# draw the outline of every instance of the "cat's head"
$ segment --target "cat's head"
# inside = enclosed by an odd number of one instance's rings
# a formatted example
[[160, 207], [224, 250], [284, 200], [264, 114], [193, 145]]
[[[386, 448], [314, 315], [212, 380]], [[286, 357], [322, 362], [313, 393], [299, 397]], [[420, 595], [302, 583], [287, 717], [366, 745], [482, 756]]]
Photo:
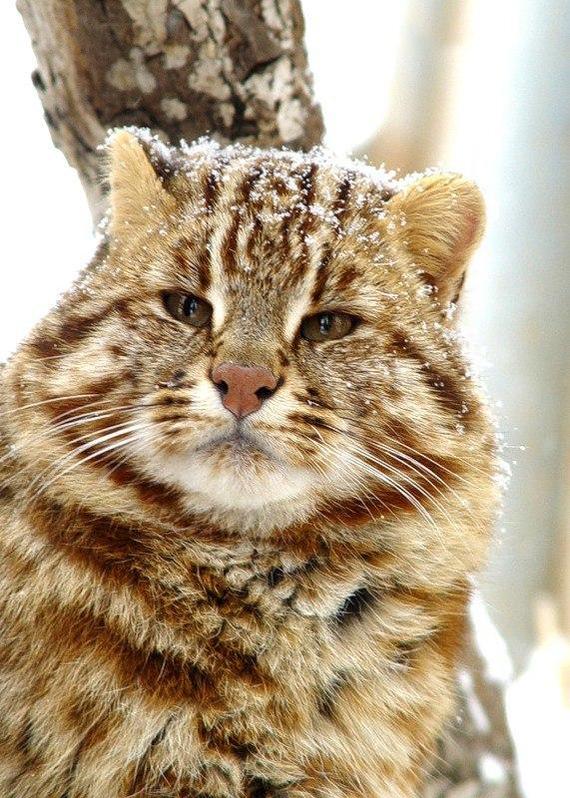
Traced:
[[47, 491], [84, 493], [115, 509], [139, 501], [159, 502], [163, 491], [171, 504], [222, 514], [236, 512], [277, 522], [315, 512], [423, 513], [453, 484], [488, 466], [490, 443], [487, 423], [459, 352], [451, 313], [462, 283], [466, 263], [483, 230], [483, 204], [477, 188], [460, 176], [432, 173], [400, 183], [383, 173], [355, 163], [339, 164], [320, 151], [307, 154], [219, 147], [207, 142], [172, 150], [137, 131], [118, 131], [109, 140], [110, 213], [105, 243], [94, 262], [25, 344], [11, 366], [11, 386], [21, 411], [14, 422], [19, 447], [38, 465], [39, 482]]

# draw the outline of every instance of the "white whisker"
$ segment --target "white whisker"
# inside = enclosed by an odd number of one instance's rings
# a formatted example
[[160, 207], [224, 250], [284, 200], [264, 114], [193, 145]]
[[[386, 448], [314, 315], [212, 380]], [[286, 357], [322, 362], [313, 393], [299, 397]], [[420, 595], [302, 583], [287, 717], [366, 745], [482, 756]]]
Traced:
[[[48, 469], [44, 469], [30, 484], [30, 489], [34, 487], [44, 476], [50, 472], [56, 472], [54, 478], [47, 484], [52, 484], [55, 479], [59, 478], [68, 471], [59, 472], [59, 469], [68, 462], [84, 452], [97, 447], [102, 443], [128, 433], [138, 431], [144, 428], [145, 424], [138, 424], [132, 421], [130, 426], [120, 430], [117, 430], [106, 435], [101, 435], [97, 438], [82, 445], [74, 449], [51, 464]], [[101, 455], [104, 451], [96, 451], [93, 456]]]
[[[74, 462], [62, 471], [58, 471], [49, 481], [41, 485], [38, 491], [31, 497], [33, 499], [49, 488], [53, 484], [67, 474], [95, 458], [116, 450], [140, 439], [136, 433], [140, 430], [137, 429], [133, 435], [125, 440], [116, 441], [107, 446], [102, 449], [98, 450], [75, 462]], [[61, 465], [61, 460], [58, 464]], [[31, 490], [32, 485], [29, 486]]]
[[82, 398], [87, 398], [97, 395], [93, 393], [87, 394], [80, 394], [65, 396], [54, 397], [52, 398], [23, 405], [1, 412], [0, 417], [3, 417], [15, 414], [25, 410], [59, 402]]

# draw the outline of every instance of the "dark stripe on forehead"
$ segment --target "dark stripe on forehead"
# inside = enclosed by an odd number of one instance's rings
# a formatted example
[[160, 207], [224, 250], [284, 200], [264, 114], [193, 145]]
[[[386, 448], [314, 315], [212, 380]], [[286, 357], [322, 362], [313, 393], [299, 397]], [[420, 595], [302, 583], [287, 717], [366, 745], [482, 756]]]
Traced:
[[319, 302], [326, 286], [328, 280], [330, 268], [329, 267], [332, 260], [334, 250], [331, 242], [327, 242], [323, 247], [314, 285], [312, 290], [311, 301], [315, 306]]
[[[309, 210], [314, 202], [316, 188], [315, 183], [318, 167], [316, 163], [312, 162], [303, 164], [302, 168], [293, 172], [292, 176], [299, 180], [299, 200], [293, 206], [290, 219], [284, 221], [281, 227], [282, 236], [281, 241], [286, 244], [289, 257], [286, 274], [288, 284], [294, 284], [305, 276], [310, 262], [310, 243], [306, 240], [316, 222], [315, 216]], [[291, 258], [292, 243], [296, 238], [301, 249], [299, 255]]]
[[305, 264], [308, 264], [308, 249], [306, 241], [306, 237], [309, 233], [314, 223], [314, 219], [313, 214], [309, 210], [314, 201], [315, 195], [315, 185], [318, 168], [317, 164], [313, 162], [305, 167], [301, 175], [301, 181], [302, 201], [300, 210], [301, 216], [301, 221], [299, 233], [305, 256]]
[[237, 241], [240, 228], [242, 224], [243, 215], [244, 210], [254, 210], [250, 207], [251, 201], [251, 196], [254, 186], [261, 177], [262, 171], [261, 166], [255, 165], [252, 169], [243, 179], [236, 190], [233, 203], [238, 208], [231, 211], [233, 217], [229, 228], [222, 245], [220, 254], [222, 263], [228, 274], [234, 274], [237, 268]]
[[291, 226], [289, 218], [285, 218], [281, 223], [279, 233], [278, 235], [279, 245], [283, 254], [283, 260], [290, 264], [291, 254], [290, 225]]
[[333, 212], [340, 226], [341, 225], [348, 206], [348, 200], [351, 187], [352, 187], [355, 176], [353, 172], [347, 172], [345, 177], [340, 182], [338, 186], [337, 195], [333, 209]]
[[212, 228], [215, 223], [212, 218], [217, 204], [220, 192], [221, 171], [228, 161], [222, 156], [215, 158], [205, 177], [203, 188], [203, 199], [205, 208], [209, 218], [204, 240], [201, 242], [198, 254], [197, 252], [199, 265], [199, 278], [201, 282], [201, 290], [207, 291], [211, 283], [211, 254], [207, 244], [212, 232]]
[[206, 209], [209, 213], [213, 212], [219, 186], [219, 181], [217, 176], [214, 172], [210, 172], [206, 178], [204, 189], [204, 204]]
[[304, 199], [307, 205], [312, 204], [315, 194], [315, 182], [318, 171], [318, 166], [316, 162], [311, 162], [304, 168], [301, 179], [302, 186], [304, 194]]
[[219, 193], [220, 179], [218, 172], [216, 171], [218, 167], [218, 163], [216, 160], [215, 164], [207, 174], [204, 182], [203, 193], [205, 207], [208, 213], [212, 213], [215, 207]]
[[255, 215], [252, 224], [252, 228], [245, 245], [245, 251], [247, 256], [250, 261], [254, 260], [255, 252], [255, 248], [261, 240], [261, 238], [263, 227], [262, 223], [258, 215]]
[[237, 240], [238, 234], [242, 221], [239, 215], [235, 213], [227, 233], [224, 239], [220, 252], [220, 257], [227, 274], [234, 274], [237, 269]]
[[336, 277], [335, 284], [335, 290], [342, 291], [352, 287], [359, 276], [359, 272], [352, 263], [348, 265], [345, 265], [341, 273]]
[[249, 205], [251, 199], [251, 195], [254, 187], [262, 175], [263, 170], [259, 165], [255, 165], [244, 179], [237, 193], [243, 203]]
[[206, 241], [203, 241], [200, 246], [198, 261], [198, 272], [199, 286], [201, 291], [206, 292], [209, 288], [211, 284], [211, 256], [209, 248]]
[[[318, 304], [328, 281], [330, 269], [329, 268], [334, 252], [334, 247], [331, 240], [324, 245], [318, 270], [311, 298], [313, 304]], [[345, 176], [339, 183], [337, 187], [337, 193], [332, 210], [335, 218], [340, 229], [348, 208], [348, 203], [351, 189], [353, 185], [356, 176], [354, 172], [348, 171]], [[332, 236], [336, 235], [333, 231]]]

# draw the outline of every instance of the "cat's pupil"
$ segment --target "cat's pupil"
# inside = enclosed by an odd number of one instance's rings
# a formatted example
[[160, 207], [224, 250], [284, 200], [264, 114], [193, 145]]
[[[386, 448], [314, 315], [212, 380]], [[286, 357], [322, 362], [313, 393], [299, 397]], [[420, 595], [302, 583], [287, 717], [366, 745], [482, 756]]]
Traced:
[[319, 327], [320, 333], [324, 335], [330, 332], [333, 323], [333, 319], [332, 315], [327, 313], [328, 314], [322, 314], [319, 318]]
[[198, 306], [198, 302], [196, 298], [188, 295], [185, 299], [183, 303], [183, 313], [186, 317], [190, 317], [196, 314]]

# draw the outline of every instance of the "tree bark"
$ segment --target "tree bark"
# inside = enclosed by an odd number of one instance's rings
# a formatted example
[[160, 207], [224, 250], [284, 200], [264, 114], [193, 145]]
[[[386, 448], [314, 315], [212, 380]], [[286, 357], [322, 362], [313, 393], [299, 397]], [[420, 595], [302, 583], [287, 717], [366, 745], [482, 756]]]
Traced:
[[[183, 138], [189, 141], [208, 133], [223, 143], [239, 141], [264, 147], [285, 145], [295, 149], [307, 149], [323, 140], [323, 123], [319, 106], [315, 103], [303, 40], [304, 24], [299, 0], [18, 0], [18, 6], [31, 36], [39, 67], [31, 76], [40, 95], [54, 143], [81, 175], [95, 223], [105, 211], [106, 200], [98, 150], [109, 128], [125, 125], [147, 126], [173, 144]], [[513, 777], [513, 753], [505, 718], [503, 688], [485, 677], [485, 664], [476, 644], [472, 639], [460, 685], [460, 710], [456, 723], [442, 742], [437, 771], [427, 781], [424, 798], [517, 798]], [[486, 782], [480, 761], [488, 755], [504, 772], [503, 783]]]
[[493, 625], [483, 608], [482, 601], [478, 596], [475, 601], [479, 608], [471, 617], [472, 628], [458, 677], [459, 697], [457, 717], [440, 742], [439, 762], [425, 785], [423, 798], [519, 798], [515, 769], [515, 757], [505, 710], [505, 695], [506, 681], [493, 676], [493, 651], [486, 651], [477, 640], [476, 629], [484, 624], [488, 631]]
[[38, 64], [32, 79], [40, 95], [53, 140], [80, 174], [95, 221], [103, 214], [105, 203], [98, 150], [109, 128], [127, 125], [147, 126], [170, 141], [192, 140], [210, 132], [222, 143], [239, 141], [264, 147], [285, 145], [299, 149], [307, 149], [321, 141], [323, 126], [320, 108], [315, 103], [303, 40], [304, 24], [299, 0], [18, 0], [18, 6], [31, 37]]

